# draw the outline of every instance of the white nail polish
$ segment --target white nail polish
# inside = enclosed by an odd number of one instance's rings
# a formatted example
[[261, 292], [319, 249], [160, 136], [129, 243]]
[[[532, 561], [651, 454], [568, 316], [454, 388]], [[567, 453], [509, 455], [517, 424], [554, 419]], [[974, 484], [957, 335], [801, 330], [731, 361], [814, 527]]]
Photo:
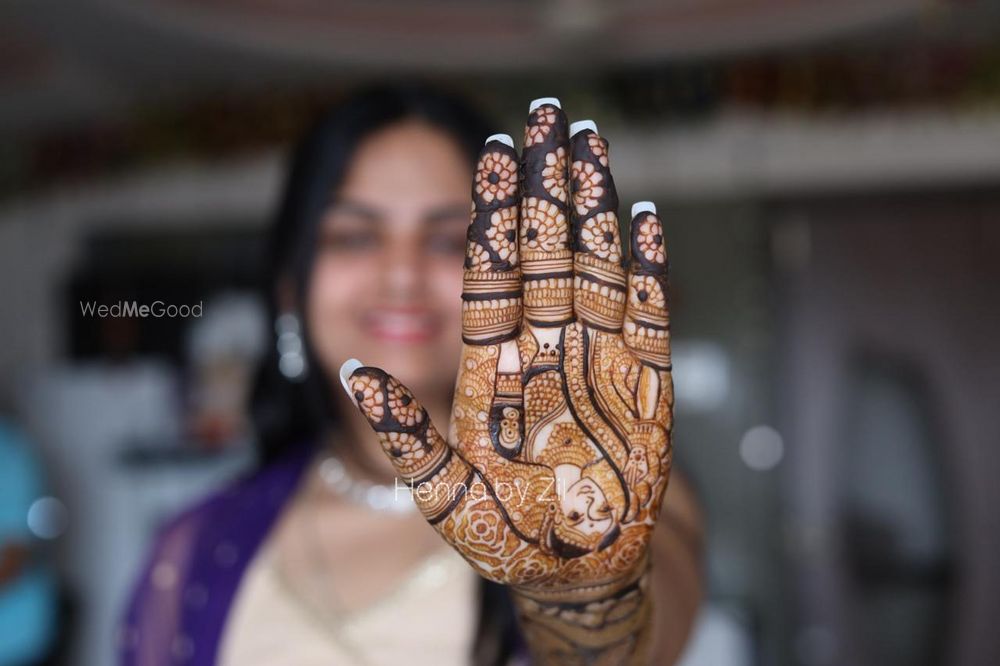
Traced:
[[489, 143], [492, 141], [498, 141], [507, 145], [512, 148], [514, 147], [514, 143], [512, 138], [509, 134], [500, 133], [498, 134], [494, 134], [489, 136], [484, 143], [484, 145]]
[[344, 389], [348, 395], [353, 401], [353, 394], [348, 384], [348, 380], [353, 372], [364, 365], [363, 363], [356, 359], [352, 358], [344, 362], [341, 367], [339, 372], [340, 380]]
[[529, 114], [539, 107], [546, 104], [552, 105], [558, 108], [561, 108], [561, 104], [558, 98], [552, 97], [545, 97], [541, 98], [538, 98], [532, 101], [529, 105]]
[[640, 213], [644, 212], [649, 213], [656, 214], [657, 210], [655, 204], [650, 201], [640, 201], [633, 204], [631, 208], [631, 217], [633, 218]]
[[570, 124], [569, 132], [570, 138], [581, 131], [590, 129], [596, 135], [598, 131], [596, 124], [593, 120], [580, 120]]

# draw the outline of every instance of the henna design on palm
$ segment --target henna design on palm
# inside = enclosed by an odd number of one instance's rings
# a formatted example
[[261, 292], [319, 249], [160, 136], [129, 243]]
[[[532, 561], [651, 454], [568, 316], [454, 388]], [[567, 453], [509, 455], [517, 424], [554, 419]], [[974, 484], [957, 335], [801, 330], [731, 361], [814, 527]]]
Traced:
[[[379, 368], [359, 367], [346, 379], [352, 396], [375, 430], [402, 479], [416, 487], [414, 498], [423, 514], [481, 575], [527, 594], [526, 608], [552, 606], [541, 615], [579, 617], [576, 606], [598, 598], [632, 599], [639, 595], [647, 548], [671, 469], [672, 397], [666, 255], [661, 222], [651, 207], [637, 211], [631, 222], [628, 262], [621, 239], [616, 188], [610, 171], [608, 142], [589, 126], [570, 137], [565, 113], [555, 104], [543, 104], [530, 113], [522, 158], [503, 140], [490, 140], [482, 150], [474, 176], [462, 299], [463, 348], [447, 442], [408, 390]], [[574, 620], [585, 638], [587, 622]]]

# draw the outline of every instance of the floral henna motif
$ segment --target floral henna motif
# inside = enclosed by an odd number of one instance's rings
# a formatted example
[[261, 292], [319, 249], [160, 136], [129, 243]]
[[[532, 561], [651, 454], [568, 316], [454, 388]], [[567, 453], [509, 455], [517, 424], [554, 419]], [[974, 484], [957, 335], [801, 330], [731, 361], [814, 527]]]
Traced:
[[607, 141], [590, 130], [583, 130], [572, 136], [572, 160], [571, 173], [573, 206], [575, 217], [573, 224], [575, 249], [580, 252], [592, 252], [596, 250], [581, 237], [581, 232], [588, 220], [603, 213], [606, 220], [611, 220], [617, 226], [617, 210], [619, 202], [615, 185], [608, 166], [608, 146]]
[[668, 271], [661, 221], [654, 213], [641, 212], [631, 221], [631, 239], [632, 261], [629, 288], [623, 331], [625, 341], [638, 357], [659, 370], [670, 371], [667, 275]]
[[477, 165], [477, 172], [474, 189], [477, 196], [487, 205], [511, 200], [518, 191], [517, 157], [511, 151], [503, 150], [501, 144], [481, 155]]
[[473, 189], [472, 219], [468, 232], [468, 240], [465, 267], [483, 272], [492, 271], [511, 271], [517, 264], [517, 195], [518, 190], [516, 154], [512, 148], [499, 141], [491, 141], [483, 150], [479, 159]]
[[387, 406], [389, 411], [401, 426], [409, 428], [415, 427], [423, 422], [426, 416], [422, 408], [417, 405], [409, 391], [393, 378], [389, 377], [386, 381]]
[[522, 313], [522, 289], [518, 251], [517, 157], [515, 151], [503, 142], [491, 140], [481, 151], [474, 180], [471, 222], [468, 229], [462, 302], [463, 340], [469, 344], [486, 344], [512, 338], [517, 335]]
[[568, 222], [564, 210], [551, 201], [534, 197], [529, 197], [524, 200], [522, 216], [524, 216], [522, 245], [527, 249], [535, 251], [552, 252], [566, 248], [568, 241]]
[[558, 327], [573, 319], [573, 256], [569, 244], [569, 221], [568, 158], [569, 154], [568, 123], [562, 110], [550, 104], [543, 104], [531, 114], [525, 134], [525, 149], [522, 157], [521, 254], [524, 294], [525, 318], [531, 324], [544, 327]]
[[566, 149], [560, 145], [556, 150], [545, 155], [545, 166], [542, 170], [542, 185], [552, 198], [559, 201], [565, 201], [567, 196]]
[[661, 281], [656, 276], [633, 274], [630, 281], [629, 306], [636, 310], [647, 308], [651, 310], [655, 308], [655, 313], [661, 313], [666, 305], [666, 298]]
[[511, 586], [522, 626], [539, 663], [646, 664], [649, 637], [648, 546], [670, 472], [673, 395], [670, 368], [666, 252], [659, 217], [643, 212], [632, 221], [627, 272], [617, 214], [618, 199], [609, 168], [607, 141], [588, 129], [568, 140], [566, 117], [556, 105], [542, 104], [529, 118], [521, 167], [520, 197], [510, 173], [517, 155], [501, 142], [486, 145], [477, 166], [463, 285], [463, 347], [447, 444], [407, 390], [386, 374], [370, 368], [357, 369], [349, 381], [353, 399], [379, 435], [380, 442], [431, 523], [482, 576]]
[[405, 483], [423, 486], [430, 491], [425, 496], [415, 495], [416, 504], [430, 522], [435, 523], [448, 516], [463, 497], [452, 494], [451, 489], [471, 482], [473, 470], [457, 457], [429, 421], [426, 412], [413, 398], [408, 390], [380, 369], [364, 367], [355, 370], [348, 382], [350, 392], [360, 410], [377, 434], [381, 445]]
[[618, 264], [621, 260], [621, 243], [619, 235], [619, 227], [617, 217], [614, 213], [602, 212], [586, 219], [581, 225], [580, 234], [580, 243], [601, 259]]
[[659, 219], [653, 214], [643, 213], [635, 233], [634, 244], [634, 250], [635, 256], [641, 256], [647, 265], [660, 265], [665, 263], [665, 251], [661, 225]]
[[573, 201], [572, 232], [575, 255], [575, 299], [574, 308], [578, 319], [599, 330], [612, 333], [620, 333], [626, 297], [626, 278], [623, 263], [623, 252], [617, 215], [618, 197], [608, 166], [607, 142], [591, 130], [582, 130], [572, 137], [572, 164]]
[[509, 207], [493, 212], [490, 217], [490, 222], [486, 230], [486, 234], [490, 248], [498, 258], [511, 264], [517, 264], [517, 212], [515, 208]]
[[565, 117], [561, 110], [550, 104], [542, 104], [531, 113], [526, 127], [524, 144], [526, 148], [542, 143], [560, 121], [565, 128]]
[[608, 146], [607, 142], [596, 134], [591, 133], [587, 135], [587, 143], [592, 153], [597, 159], [601, 166], [605, 167], [609, 167], [608, 152]]
[[605, 193], [604, 176], [593, 164], [581, 161], [574, 161], [572, 168], [574, 190], [573, 203], [577, 214], [583, 216], [598, 208], [601, 199]]

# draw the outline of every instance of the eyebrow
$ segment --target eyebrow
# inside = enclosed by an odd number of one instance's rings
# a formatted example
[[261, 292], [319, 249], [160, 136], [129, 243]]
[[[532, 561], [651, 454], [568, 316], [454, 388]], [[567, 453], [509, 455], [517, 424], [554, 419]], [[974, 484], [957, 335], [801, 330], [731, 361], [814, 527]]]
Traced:
[[[329, 210], [341, 213], [353, 214], [369, 222], [377, 222], [384, 219], [384, 214], [378, 210], [359, 202], [346, 199], [339, 199], [331, 202]], [[468, 215], [468, 207], [464, 204], [455, 203], [432, 210], [424, 216], [424, 222], [435, 224], [450, 222], [457, 218], [461, 218], [465, 223]]]
[[463, 221], [467, 220], [469, 213], [469, 209], [468, 204], [462, 204], [456, 203], [432, 210], [428, 214], [424, 216], [425, 221], [429, 223], [438, 223], [450, 221], [457, 217], [461, 217]]
[[383, 215], [375, 209], [360, 203], [346, 199], [341, 199], [331, 201], [330, 210], [342, 213], [349, 213], [373, 222], [382, 219]]

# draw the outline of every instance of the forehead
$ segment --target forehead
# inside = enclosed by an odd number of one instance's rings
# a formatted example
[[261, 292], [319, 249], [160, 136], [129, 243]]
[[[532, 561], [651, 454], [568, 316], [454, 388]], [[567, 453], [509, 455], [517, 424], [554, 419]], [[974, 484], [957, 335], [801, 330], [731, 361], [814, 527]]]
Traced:
[[419, 121], [406, 121], [386, 127], [366, 138], [358, 147], [339, 192], [340, 197], [390, 210], [451, 204], [469, 197], [471, 182], [471, 165], [455, 139], [444, 131]]

